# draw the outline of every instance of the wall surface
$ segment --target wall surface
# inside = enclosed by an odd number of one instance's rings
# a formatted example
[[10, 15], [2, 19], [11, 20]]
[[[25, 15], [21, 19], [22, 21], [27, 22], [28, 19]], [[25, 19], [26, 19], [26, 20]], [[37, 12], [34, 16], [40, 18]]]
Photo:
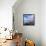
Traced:
[[15, 0], [0, 0], [0, 27], [6, 27], [10, 29], [12, 29], [12, 8], [13, 4], [17, 1]]
[[42, 0], [41, 5], [41, 37], [42, 39], [41, 38], [42, 44], [42, 46], [46, 46], [46, 0]]
[[[24, 0], [20, 2], [19, 1], [15, 3], [14, 7], [13, 5], [13, 10], [14, 18], [15, 30], [19, 31], [17, 32], [22, 32], [23, 33], [23, 37], [26, 39], [27, 37], [27, 39], [31, 39], [31, 40], [35, 41], [36, 46], [41, 46], [41, 24], [40, 26], [41, 22], [40, 19], [41, 21], [41, 1], [39, 0]], [[31, 14], [35, 14], [35, 25], [33, 26], [23, 26], [23, 14], [26, 14], [24, 13]]]

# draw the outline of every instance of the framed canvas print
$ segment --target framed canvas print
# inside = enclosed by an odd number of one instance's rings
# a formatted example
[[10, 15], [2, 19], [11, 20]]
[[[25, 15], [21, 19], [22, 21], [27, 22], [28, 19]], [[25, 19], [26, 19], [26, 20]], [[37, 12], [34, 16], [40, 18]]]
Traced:
[[35, 14], [23, 14], [23, 25], [35, 25]]

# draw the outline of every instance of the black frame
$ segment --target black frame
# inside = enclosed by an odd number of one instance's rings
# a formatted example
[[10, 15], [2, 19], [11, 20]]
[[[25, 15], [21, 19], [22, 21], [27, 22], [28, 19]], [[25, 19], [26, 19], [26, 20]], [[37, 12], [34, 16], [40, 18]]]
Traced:
[[[23, 14], [23, 25], [35, 25], [35, 14]], [[24, 21], [24, 17], [27, 16], [28, 17], [29, 16], [33, 16], [33, 21], [29, 23], [25, 23]]]

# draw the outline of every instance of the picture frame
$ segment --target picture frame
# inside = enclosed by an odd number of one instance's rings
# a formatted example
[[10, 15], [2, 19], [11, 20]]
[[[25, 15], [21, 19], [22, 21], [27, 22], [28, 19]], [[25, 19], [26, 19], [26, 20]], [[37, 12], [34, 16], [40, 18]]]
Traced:
[[23, 14], [23, 25], [26, 25], [24, 26], [29, 25], [35, 25], [35, 14]]

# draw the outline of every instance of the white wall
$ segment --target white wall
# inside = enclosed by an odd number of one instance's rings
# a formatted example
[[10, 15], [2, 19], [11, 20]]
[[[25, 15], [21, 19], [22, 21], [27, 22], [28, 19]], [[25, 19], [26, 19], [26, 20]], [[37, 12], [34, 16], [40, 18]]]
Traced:
[[[25, 38], [27, 37], [27, 38], [35, 41], [36, 46], [41, 46], [41, 25], [40, 27], [41, 20], [40, 22], [41, 18], [40, 20], [41, 16], [41, 1], [39, 0], [23, 0], [23, 2], [22, 0], [20, 4], [18, 0], [18, 4], [17, 2], [13, 7], [14, 16], [15, 22], [14, 21], [16, 30], [18, 30], [18, 32], [22, 32]], [[31, 13], [35, 14], [35, 26], [23, 26], [23, 14], [26, 13], [33, 14]], [[16, 6], [16, 4], [17, 4], [17, 5]]]
[[41, 37], [42, 39], [41, 38], [42, 42], [42, 46], [46, 46], [46, 0], [42, 0], [41, 3]]
[[0, 0], [0, 27], [6, 27], [10, 29], [12, 28], [12, 8], [13, 4], [17, 1], [15, 0]]

